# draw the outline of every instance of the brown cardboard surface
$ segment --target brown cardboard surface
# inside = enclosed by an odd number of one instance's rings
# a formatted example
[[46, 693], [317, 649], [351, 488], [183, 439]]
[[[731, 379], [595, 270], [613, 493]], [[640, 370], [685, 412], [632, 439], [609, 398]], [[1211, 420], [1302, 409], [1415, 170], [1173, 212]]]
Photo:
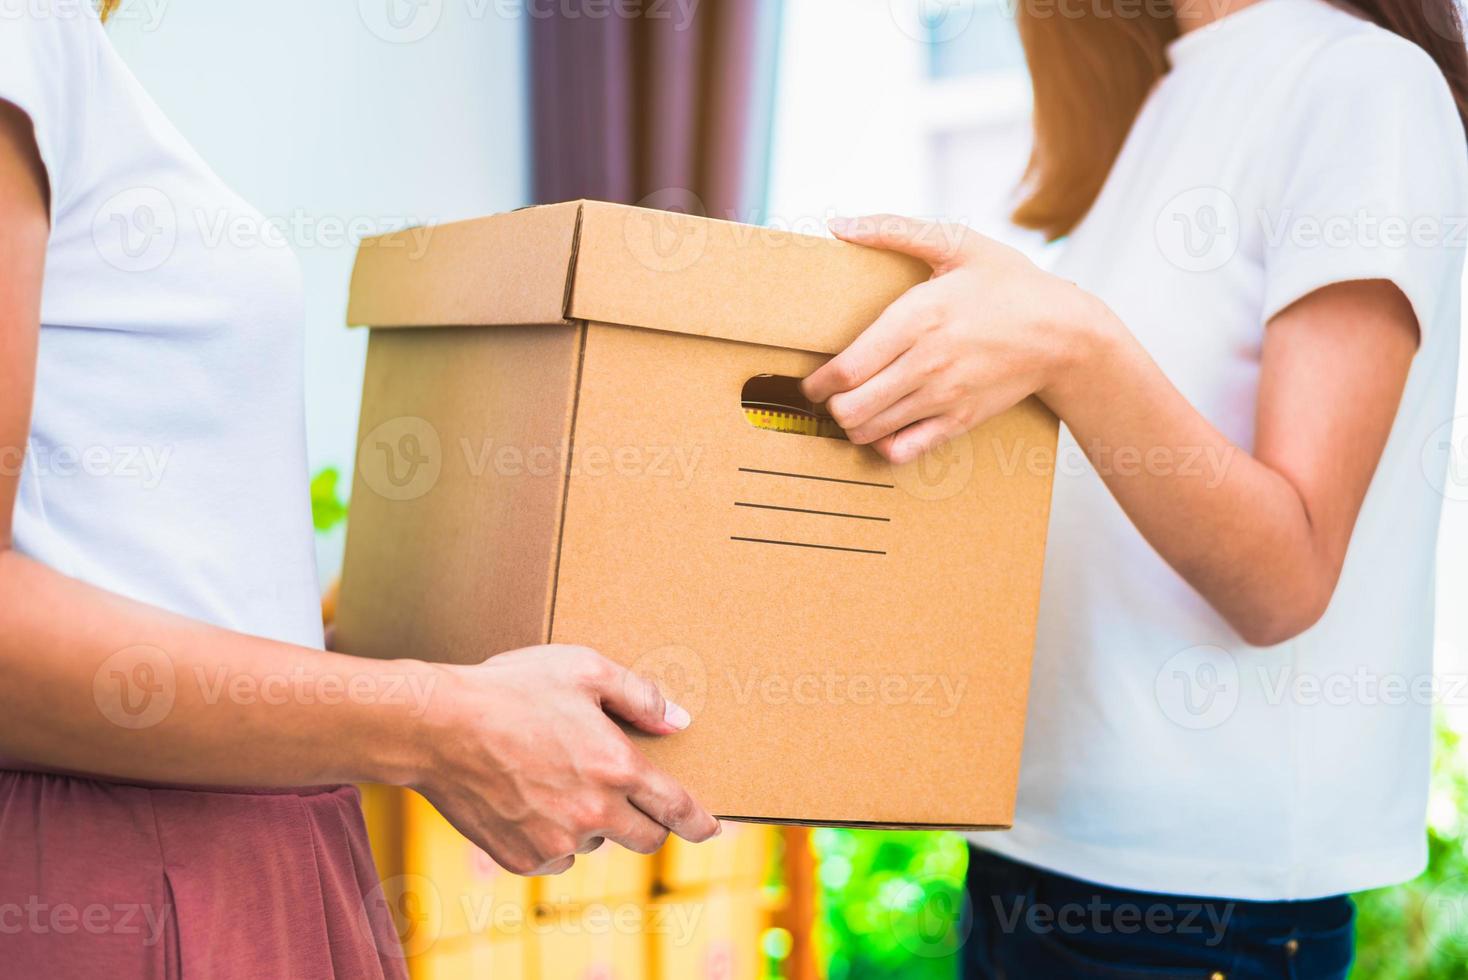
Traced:
[[[970, 474], [945, 499], [925, 500], [911, 492], [913, 467], [897, 472], [868, 449], [837, 441], [753, 429], [738, 410], [742, 384], [755, 373], [807, 374], [823, 361], [818, 355], [593, 324], [588, 330], [575, 434], [577, 449], [634, 447], [646, 461], [663, 448], [693, 465], [673, 472], [571, 473], [552, 640], [594, 645], [616, 660], [651, 672], [696, 715], [696, 725], [674, 739], [639, 739], [651, 759], [679, 776], [713, 812], [822, 823], [1009, 824], [1019, 756], [1035, 602], [1047, 512], [1047, 476], [996, 477], [1003, 457], [987, 448], [994, 439], [1049, 447], [1055, 425], [1046, 410], [1030, 403], [980, 429], [969, 441]], [[739, 507], [742, 502], [802, 509], [783, 511]]]
[[364, 240], [354, 270], [347, 322], [357, 325], [402, 326], [551, 324], [568, 320], [593, 320], [834, 354], [849, 344], [894, 298], [931, 275], [927, 265], [915, 259], [836, 241], [711, 219], [591, 201], [543, 206], [416, 231], [427, 243], [419, 246], [412, 232], [399, 232]]
[[932, 270], [919, 260], [827, 239], [690, 216], [584, 201], [579, 245], [590, 261], [578, 261], [568, 316], [834, 354], [844, 348], [907, 288], [928, 279]]
[[[418, 657], [442, 662], [477, 663], [493, 653], [544, 642], [549, 615], [562, 506], [570, 417], [582, 330], [529, 326], [476, 330], [433, 329], [373, 331], [369, 343], [347, 545], [336, 628], [339, 649], [376, 658]], [[409, 457], [427, 457], [412, 471]]]
[[580, 203], [522, 209], [489, 220], [477, 219], [391, 233], [364, 240], [357, 255], [350, 289], [348, 323], [380, 326], [433, 326], [492, 323], [503, 325], [551, 324], [561, 321], [565, 306], [567, 277], [574, 250]]
[[[629, 228], [645, 220], [636, 210], [588, 203], [580, 207], [579, 237], [567, 245], [564, 207], [483, 220], [487, 232], [444, 238], [453, 248], [432, 260], [434, 271], [358, 263], [353, 316], [388, 323], [499, 323], [524, 295], [570, 290], [565, 318], [538, 326], [373, 331], [338, 627], [339, 645], [353, 653], [471, 663], [489, 652], [549, 640], [587, 644], [657, 680], [696, 717], [688, 732], [638, 743], [714, 812], [736, 819], [866, 826], [1003, 827], [1012, 820], [1058, 423], [1037, 401], [1025, 402], [932, 457], [895, 469], [870, 450], [837, 440], [755, 429], [741, 411], [740, 390], [757, 373], [803, 377], [863, 326], [903, 287], [922, 278], [905, 258], [833, 243], [776, 245], [727, 223], [678, 218], [702, 226], [699, 254], [680, 269], [649, 270]], [[426, 425], [437, 435], [440, 466], [430, 487], [408, 499], [378, 472], [381, 434]], [[515, 264], [476, 250], [510, 241], [543, 259], [539, 285], [507, 284], [516, 299], [502, 302], [495, 281]], [[445, 300], [427, 282], [455, 267], [490, 279]], [[532, 474], [479, 451], [488, 445], [524, 460], [550, 444], [558, 449]]]

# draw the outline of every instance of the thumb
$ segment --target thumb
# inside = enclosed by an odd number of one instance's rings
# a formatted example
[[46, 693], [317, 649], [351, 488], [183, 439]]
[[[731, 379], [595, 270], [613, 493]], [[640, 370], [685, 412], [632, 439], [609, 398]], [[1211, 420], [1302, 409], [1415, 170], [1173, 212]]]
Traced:
[[596, 688], [603, 710], [651, 734], [671, 734], [687, 728], [691, 723], [691, 717], [685, 709], [664, 696], [656, 683], [617, 664], [612, 664], [612, 668]]
[[966, 255], [970, 236], [969, 228], [958, 224], [943, 224], [889, 214], [852, 218], [833, 218], [828, 223], [833, 235], [850, 243], [894, 251], [915, 257], [927, 263], [937, 272], [943, 272], [959, 264]]

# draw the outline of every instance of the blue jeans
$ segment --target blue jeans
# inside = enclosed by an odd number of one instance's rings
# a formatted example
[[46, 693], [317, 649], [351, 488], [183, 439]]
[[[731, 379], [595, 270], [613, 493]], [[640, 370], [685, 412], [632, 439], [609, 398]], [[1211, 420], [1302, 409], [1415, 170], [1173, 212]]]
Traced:
[[971, 928], [961, 952], [963, 978], [967, 980], [1059, 980], [1078, 978], [1119, 980], [1342, 980], [1349, 972], [1353, 949], [1354, 905], [1348, 896], [1297, 902], [1257, 902], [1204, 899], [1112, 889], [1045, 871], [971, 847], [967, 886]]

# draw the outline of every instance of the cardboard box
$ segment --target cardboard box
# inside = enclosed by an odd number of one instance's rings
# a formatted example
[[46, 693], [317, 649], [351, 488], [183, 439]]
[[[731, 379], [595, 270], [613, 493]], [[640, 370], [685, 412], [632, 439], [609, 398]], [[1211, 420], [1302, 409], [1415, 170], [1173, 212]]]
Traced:
[[578, 201], [366, 240], [353, 273], [349, 322], [371, 328], [337, 635], [339, 648], [359, 655], [474, 663], [495, 652], [548, 641], [585, 644], [656, 679], [696, 717], [688, 732], [639, 744], [716, 814], [748, 820], [875, 826], [1005, 828], [1012, 820], [1058, 423], [1038, 401], [1028, 400], [943, 450], [901, 468], [841, 439], [755, 429], [743, 406], [753, 379], [804, 377], [859, 335], [893, 299], [929, 275], [922, 263], [891, 253], [738, 224]]

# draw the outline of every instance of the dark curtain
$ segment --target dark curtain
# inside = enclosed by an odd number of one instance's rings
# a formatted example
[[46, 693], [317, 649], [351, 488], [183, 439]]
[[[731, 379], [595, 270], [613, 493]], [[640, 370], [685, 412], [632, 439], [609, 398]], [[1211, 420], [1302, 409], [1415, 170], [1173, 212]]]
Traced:
[[542, 0], [529, 3], [533, 152], [533, 194], [538, 203], [591, 198], [749, 221], [758, 220], [763, 198], [780, 0]]

